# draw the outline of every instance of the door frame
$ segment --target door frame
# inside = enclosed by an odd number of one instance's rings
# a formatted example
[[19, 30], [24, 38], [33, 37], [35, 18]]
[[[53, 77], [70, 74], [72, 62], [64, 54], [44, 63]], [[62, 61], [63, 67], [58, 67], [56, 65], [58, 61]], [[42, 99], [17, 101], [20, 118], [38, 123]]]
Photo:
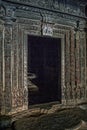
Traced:
[[[60, 38], [61, 40], [61, 103], [64, 104], [65, 103], [64, 94], [65, 80], [65, 53], [64, 49], [65, 45], [65, 35], [63, 34], [59, 35], [50, 37], [53, 38]], [[25, 31], [24, 34], [24, 40], [23, 38], [24, 44], [24, 64], [25, 63], [27, 63], [26, 64], [25, 64], [24, 65], [24, 71], [25, 69], [24, 73], [25, 71], [24, 80], [24, 84], [27, 84], [28, 87], [28, 79], [26, 77], [28, 76], [26, 74], [28, 73], [26, 72], [27, 68], [26, 70], [27, 66], [26, 65], [27, 64], [28, 65], [28, 49], [27, 45], [29, 44], [27, 44], [28, 36], [29, 35], [33, 36], [27, 31]], [[45, 37], [46, 36], [36, 35], [32, 35], [35, 36]], [[28, 103], [29, 105], [29, 102]]]

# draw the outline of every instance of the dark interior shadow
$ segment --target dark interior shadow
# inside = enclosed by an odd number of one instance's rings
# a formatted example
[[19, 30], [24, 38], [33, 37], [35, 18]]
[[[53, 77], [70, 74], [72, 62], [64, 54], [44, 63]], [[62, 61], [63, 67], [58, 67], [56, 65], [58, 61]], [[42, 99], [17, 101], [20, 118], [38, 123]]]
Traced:
[[31, 79], [31, 78], [29, 79], [32, 85], [31, 86], [31, 87], [35, 87], [35, 85], [38, 89], [38, 91], [33, 91], [31, 92], [30, 88], [29, 91], [29, 105], [44, 103], [46, 103], [56, 101], [61, 101], [61, 39], [52, 38], [44, 37], [32, 36], [28, 36], [28, 74], [35, 75], [35, 78]]

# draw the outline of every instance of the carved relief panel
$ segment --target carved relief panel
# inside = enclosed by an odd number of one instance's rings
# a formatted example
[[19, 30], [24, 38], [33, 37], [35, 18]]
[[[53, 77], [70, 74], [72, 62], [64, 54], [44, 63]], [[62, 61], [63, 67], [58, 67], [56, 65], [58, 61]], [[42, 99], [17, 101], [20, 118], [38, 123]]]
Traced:
[[[23, 107], [28, 108], [28, 85], [27, 68], [28, 66], [27, 61], [28, 55], [27, 44], [27, 36], [30, 35], [47, 36], [59, 38], [61, 39], [61, 93], [61, 97], [62, 103], [68, 103], [72, 102], [77, 103], [78, 99], [80, 101], [87, 99], [86, 90], [87, 92], [86, 81], [86, 35], [84, 31], [80, 30], [80, 29], [76, 31], [75, 28], [75, 24], [78, 19], [83, 21], [82, 18], [72, 16], [72, 15], [63, 14], [63, 13], [57, 11], [59, 10], [64, 11], [67, 7], [66, 12], [70, 13], [75, 13], [76, 10], [78, 15], [80, 11], [81, 10], [74, 9], [73, 12], [72, 11], [72, 8], [68, 8], [68, 3], [66, 7], [65, 0], [62, 0], [63, 4], [60, 2], [56, 0], [48, 1], [50, 0], [42, 0], [44, 1], [37, 0], [37, 2], [35, 5], [35, 1], [27, 0], [26, 2], [23, 0], [16, 0], [16, 2], [22, 2], [26, 4], [33, 5], [37, 6], [37, 4], [41, 7], [47, 8], [46, 10], [44, 9], [36, 8], [28, 6], [17, 5], [17, 9], [12, 7], [14, 6], [12, 4], [7, 6], [6, 9], [3, 5], [0, 9], [0, 17], [1, 17], [3, 21], [3, 25], [2, 27], [2, 22], [0, 20], [0, 73], [3, 73], [0, 76], [0, 109], [5, 108], [7, 113], [13, 109], [19, 108], [23, 109]], [[15, 17], [16, 15], [17, 19], [15, 22]], [[16, 9], [16, 13], [13, 11]], [[52, 12], [51, 10], [47, 9], [52, 9]], [[56, 10], [57, 12], [54, 11]], [[32, 12], [32, 17], [31, 15]]]
[[12, 76], [11, 72], [12, 74], [12, 69], [10, 68], [12, 68], [11, 64], [12, 66], [11, 62], [11, 58], [12, 44], [11, 45], [12, 39], [12, 28], [8, 25], [6, 25], [5, 27], [4, 38], [5, 36], [4, 43], [4, 60], [5, 64], [4, 62], [5, 68], [5, 91], [4, 89], [5, 93], [5, 104], [7, 109], [6, 110], [6, 111], [10, 111], [8, 110], [11, 109], [11, 94], [12, 80]]

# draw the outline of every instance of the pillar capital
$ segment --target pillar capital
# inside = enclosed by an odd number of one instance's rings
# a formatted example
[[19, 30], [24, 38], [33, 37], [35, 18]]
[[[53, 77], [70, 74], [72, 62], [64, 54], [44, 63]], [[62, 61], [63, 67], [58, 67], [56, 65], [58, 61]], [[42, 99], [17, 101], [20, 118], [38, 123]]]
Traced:
[[16, 21], [15, 12], [16, 8], [12, 6], [10, 7], [11, 6], [6, 6], [6, 7], [2, 4], [0, 4], [0, 18], [4, 23], [6, 25], [12, 25], [12, 23]]

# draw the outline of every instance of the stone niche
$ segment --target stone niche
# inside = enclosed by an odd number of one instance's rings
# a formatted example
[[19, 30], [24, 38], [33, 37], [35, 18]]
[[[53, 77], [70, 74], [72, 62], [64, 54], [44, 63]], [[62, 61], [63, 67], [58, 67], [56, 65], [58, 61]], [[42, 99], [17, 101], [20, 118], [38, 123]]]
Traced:
[[[18, 111], [27, 110], [29, 105], [31, 105], [30, 89], [31, 88], [36, 85], [38, 85], [38, 83], [34, 81], [32, 85], [31, 80], [32, 75], [27, 75], [32, 72], [30, 72], [30, 59], [32, 59], [33, 63], [36, 63], [34, 56], [38, 59], [40, 65], [40, 61], [37, 54], [32, 57], [33, 53], [29, 56], [29, 48], [28, 44], [31, 42], [31, 51], [36, 49], [32, 49], [34, 47], [39, 43], [38, 48], [42, 49], [40, 44], [41, 43], [43, 47], [45, 43], [42, 42], [47, 40], [48, 38], [51, 42], [45, 46], [45, 50], [44, 52], [39, 54], [43, 55], [46, 51], [47, 56], [51, 55], [52, 58], [55, 59], [55, 64], [53, 70], [56, 65], [56, 70], [60, 69], [58, 80], [60, 77], [60, 82], [59, 87], [57, 81], [56, 89], [58, 85], [59, 89], [56, 90], [60, 91], [59, 95], [59, 100], [56, 99], [47, 101], [47, 103], [52, 101], [56, 103], [58, 101], [59, 104], [66, 105], [78, 105], [76, 104], [87, 102], [87, 75], [86, 77], [87, 69], [87, 55], [86, 53], [87, 49], [86, 45], [87, 41], [86, 24], [87, 19], [83, 11], [86, 6], [82, 6], [78, 3], [68, 1], [62, 0], [62, 3], [57, 0], [53, 1], [53, 0], [46, 1], [44, 0], [35, 2], [34, 0], [14, 0], [14, 2], [11, 0], [2, 0], [0, 7], [0, 114], [10, 114], [18, 112]], [[41, 68], [44, 74], [45, 71], [45, 78], [47, 76], [46, 72], [53, 76], [51, 70], [50, 70], [52, 64], [51, 62], [46, 56], [42, 56], [46, 61], [46, 67], [44, 66], [45, 70]], [[60, 52], [60, 66], [56, 64], [57, 58], [55, 58], [58, 49], [53, 46], [52, 45], [52, 40], [56, 47], [55, 38], [59, 45], [60, 40], [60, 48], [58, 52]], [[39, 69], [32, 69], [33, 72], [39, 76]], [[53, 57], [49, 49], [54, 53]], [[55, 50], [52, 51], [51, 45]], [[43, 94], [45, 96], [46, 89]], [[30, 40], [34, 38], [34, 41]], [[39, 38], [41, 40], [35, 40]], [[48, 66], [49, 70], [47, 69], [47, 64]], [[49, 83], [51, 79], [51, 75], [49, 81]], [[45, 82], [47, 80], [47, 79], [43, 81]], [[75, 7], [78, 5], [78, 8]], [[51, 65], [48, 65], [50, 62]], [[47, 91], [49, 92], [49, 88]], [[35, 77], [35, 75], [32, 76]], [[52, 89], [51, 92], [52, 94]], [[39, 98], [40, 100], [40, 95]]]

